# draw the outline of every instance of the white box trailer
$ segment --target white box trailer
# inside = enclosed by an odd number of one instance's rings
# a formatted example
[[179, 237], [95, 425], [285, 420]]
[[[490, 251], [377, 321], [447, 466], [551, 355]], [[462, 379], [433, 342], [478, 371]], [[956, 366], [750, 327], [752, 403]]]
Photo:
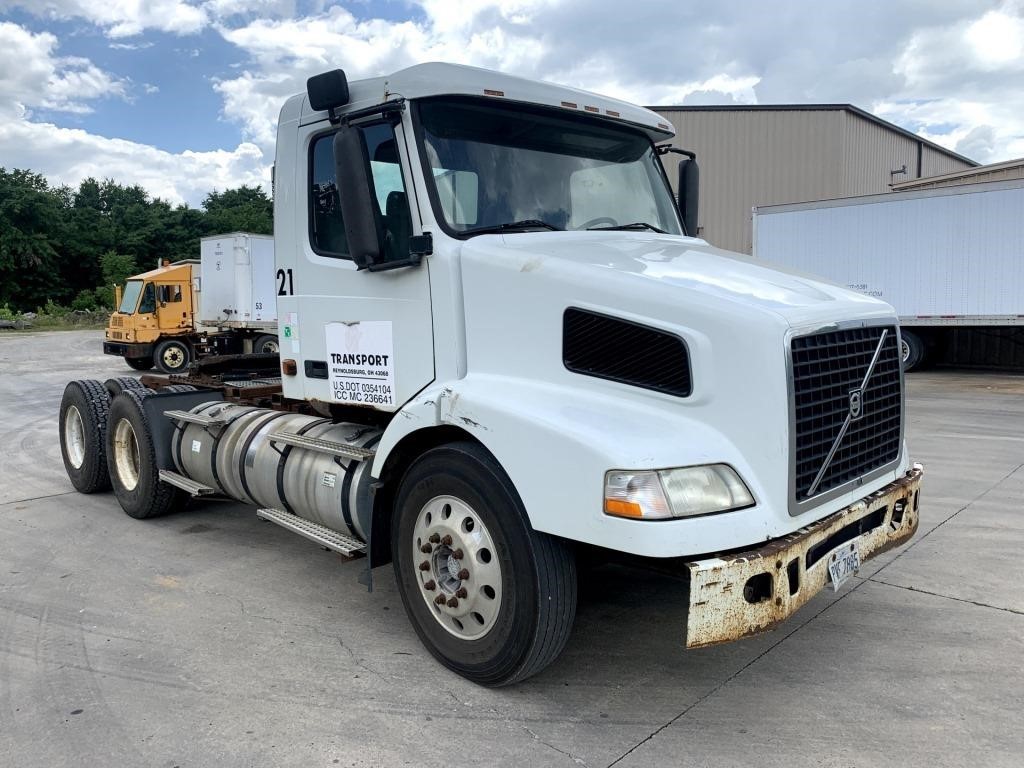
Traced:
[[968, 327], [993, 329], [992, 336], [1008, 333], [1003, 329], [1024, 327], [1024, 181], [1017, 180], [754, 208], [754, 257], [819, 276], [892, 304], [899, 314], [904, 339], [903, 352], [908, 369], [920, 364], [929, 352], [947, 344], [954, 329]]
[[277, 320], [273, 237], [237, 232], [201, 239], [201, 279], [197, 287], [199, 295], [199, 318], [201, 324], [223, 328], [275, 328]]

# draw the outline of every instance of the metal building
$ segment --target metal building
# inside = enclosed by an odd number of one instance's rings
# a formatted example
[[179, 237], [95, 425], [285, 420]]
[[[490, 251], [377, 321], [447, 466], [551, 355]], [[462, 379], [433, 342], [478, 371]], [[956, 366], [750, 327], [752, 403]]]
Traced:
[[[749, 254], [752, 250], [751, 214], [753, 207], [887, 192], [892, 184], [906, 180], [952, 173], [976, 167], [977, 163], [847, 103], [823, 105], [691, 106], [650, 107], [671, 122], [678, 133], [673, 145], [696, 152], [700, 168], [700, 235], [716, 246]], [[664, 155], [669, 178], [676, 187], [676, 155]]]
[[954, 172], [896, 183], [892, 187], [892, 191], [901, 191], [918, 190], [999, 181], [1007, 181], [1024, 179], [1024, 157], [1015, 160], [1005, 161]]

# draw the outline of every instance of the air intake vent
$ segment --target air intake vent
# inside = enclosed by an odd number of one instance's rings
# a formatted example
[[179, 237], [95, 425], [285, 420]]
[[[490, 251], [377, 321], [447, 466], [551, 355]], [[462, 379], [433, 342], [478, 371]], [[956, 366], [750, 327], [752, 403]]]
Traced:
[[568, 308], [564, 314], [563, 337], [563, 362], [567, 369], [576, 373], [620, 382], [681, 397], [689, 396], [693, 392], [687, 348], [681, 338], [669, 333], [631, 322], [575, 308]]

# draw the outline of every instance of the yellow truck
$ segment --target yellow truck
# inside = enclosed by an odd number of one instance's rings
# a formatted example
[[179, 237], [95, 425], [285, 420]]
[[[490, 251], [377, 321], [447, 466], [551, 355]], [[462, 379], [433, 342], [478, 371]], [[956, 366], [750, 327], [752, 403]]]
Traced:
[[129, 278], [124, 287], [115, 288], [117, 309], [110, 317], [103, 346], [104, 353], [122, 357], [134, 370], [148, 370], [155, 367], [166, 373], [183, 372], [191, 361], [208, 354], [278, 353], [273, 238], [245, 233], [232, 233], [202, 239], [200, 252], [201, 258], [178, 261]]

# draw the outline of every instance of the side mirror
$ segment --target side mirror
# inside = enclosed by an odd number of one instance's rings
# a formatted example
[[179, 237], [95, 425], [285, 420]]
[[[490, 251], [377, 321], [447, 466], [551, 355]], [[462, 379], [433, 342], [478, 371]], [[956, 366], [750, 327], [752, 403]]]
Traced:
[[334, 138], [333, 147], [339, 201], [349, 249], [349, 254], [360, 270], [379, 263], [383, 260], [384, 252], [383, 222], [378, 204], [365, 136], [361, 128], [345, 124], [339, 129]]
[[343, 70], [337, 69], [316, 75], [307, 79], [307, 95], [311, 109], [319, 111], [328, 111], [331, 122], [337, 122], [337, 117], [334, 110], [349, 103], [350, 97], [347, 79]]
[[678, 172], [678, 208], [683, 220], [686, 235], [698, 237], [699, 182], [699, 168], [695, 157], [689, 157], [679, 161]]

